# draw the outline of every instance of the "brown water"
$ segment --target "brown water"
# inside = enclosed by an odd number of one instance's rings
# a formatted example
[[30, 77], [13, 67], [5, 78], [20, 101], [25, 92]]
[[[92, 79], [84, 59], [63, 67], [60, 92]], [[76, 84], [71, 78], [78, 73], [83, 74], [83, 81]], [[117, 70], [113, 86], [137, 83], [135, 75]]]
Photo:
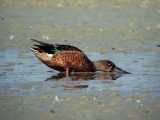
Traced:
[[[20, 120], [37, 119], [42, 120], [46, 119], [51, 120], [55, 119], [66, 120], [74, 119], [81, 120], [113, 120], [117, 119], [122, 120], [159, 120], [160, 102], [160, 47], [157, 46], [160, 45], [160, 13], [159, 0], [111, 0], [91, 0], [85, 1], [79, 0], [75, 1], [71, 0], [49, 0], [45, 1], [31, 0], [20, 1], [16, 0], [1, 0], [0, 3], [0, 86], [0, 119], [7, 120], [13, 119]], [[132, 73], [124, 75], [112, 74], [98, 72], [96, 73], [74, 73], [68, 79], [64, 75], [43, 65], [33, 54], [28, 48], [34, 44], [30, 40], [30, 38], [38, 39], [46, 42], [53, 43], [70, 44], [78, 47], [84, 51], [91, 60], [107, 59], [113, 61], [119, 67]]]

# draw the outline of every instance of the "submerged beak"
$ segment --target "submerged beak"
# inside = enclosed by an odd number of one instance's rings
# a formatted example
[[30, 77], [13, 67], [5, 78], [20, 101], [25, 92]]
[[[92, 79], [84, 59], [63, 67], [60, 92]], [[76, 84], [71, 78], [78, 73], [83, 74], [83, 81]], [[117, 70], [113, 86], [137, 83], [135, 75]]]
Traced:
[[118, 73], [127, 74], [132, 74], [128, 72], [117, 67], [115, 67], [113, 71]]

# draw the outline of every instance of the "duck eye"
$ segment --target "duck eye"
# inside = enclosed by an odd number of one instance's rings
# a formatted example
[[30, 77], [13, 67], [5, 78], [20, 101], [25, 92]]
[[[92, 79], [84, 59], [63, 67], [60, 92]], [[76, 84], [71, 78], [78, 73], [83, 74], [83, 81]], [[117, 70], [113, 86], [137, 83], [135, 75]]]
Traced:
[[109, 66], [111, 66], [111, 63], [106, 64]]

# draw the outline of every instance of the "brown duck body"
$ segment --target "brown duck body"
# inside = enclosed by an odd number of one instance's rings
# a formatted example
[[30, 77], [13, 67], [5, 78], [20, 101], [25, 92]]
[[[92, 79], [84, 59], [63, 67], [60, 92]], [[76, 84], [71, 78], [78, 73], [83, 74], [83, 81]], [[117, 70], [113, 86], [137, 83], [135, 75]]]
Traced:
[[95, 72], [94, 66], [92, 62], [90, 61], [86, 55], [79, 51], [67, 51], [63, 52], [60, 52], [56, 53], [53, 55], [46, 54], [38, 52], [39, 53], [34, 52], [37, 57], [38, 58], [45, 64], [49, 67], [58, 71], [65, 72], [67, 68], [68, 70], [69, 68], [69, 72]]
[[52, 68], [59, 71], [66, 71], [66, 69], [69, 69], [70, 72], [95, 72], [94, 66], [93, 64], [83, 52], [77, 51], [67, 51], [63, 52], [59, 52], [52, 56], [52, 60], [55, 64], [56, 62], [56, 65], [54, 65], [50, 68]]
[[[108, 60], [102, 60], [93, 62], [89, 60], [89, 59], [81, 50], [76, 47], [68, 45], [64, 45], [52, 44], [45, 43], [37, 40], [31, 39], [32, 40], [39, 43], [39, 45], [33, 45], [37, 47], [32, 47], [30, 48], [36, 56], [39, 59], [46, 65], [51, 68], [61, 72], [66, 72], [66, 75], [69, 76], [69, 73], [72, 72], [90, 72], [101, 71], [110, 72], [118, 70], [122, 70], [121, 69], [115, 66], [115, 64]], [[125, 72], [127, 71], [122, 71]]]
[[[34, 45], [39, 47], [37, 48], [30, 48], [36, 56], [39, 59], [46, 65], [49, 67], [58, 71], [64, 72], [68, 70], [68, 72], [95, 72], [94, 64], [88, 58], [81, 50], [75, 47], [68, 45], [54, 45], [45, 43], [35, 40], [31, 39], [34, 41], [39, 43], [41, 45]], [[52, 49], [53, 49], [53, 51], [49, 51]], [[54, 51], [58, 51], [59, 52], [54, 52]], [[51, 47], [50, 48], [50, 49], [47, 48]]]

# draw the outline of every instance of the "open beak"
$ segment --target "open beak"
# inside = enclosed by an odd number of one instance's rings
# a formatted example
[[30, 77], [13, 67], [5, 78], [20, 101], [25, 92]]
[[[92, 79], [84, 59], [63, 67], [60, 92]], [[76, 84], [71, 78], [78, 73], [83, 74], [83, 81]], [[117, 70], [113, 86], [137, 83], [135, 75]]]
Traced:
[[118, 73], [125, 74], [132, 74], [128, 72], [117, 67], [115, 67], [113, 71]]

